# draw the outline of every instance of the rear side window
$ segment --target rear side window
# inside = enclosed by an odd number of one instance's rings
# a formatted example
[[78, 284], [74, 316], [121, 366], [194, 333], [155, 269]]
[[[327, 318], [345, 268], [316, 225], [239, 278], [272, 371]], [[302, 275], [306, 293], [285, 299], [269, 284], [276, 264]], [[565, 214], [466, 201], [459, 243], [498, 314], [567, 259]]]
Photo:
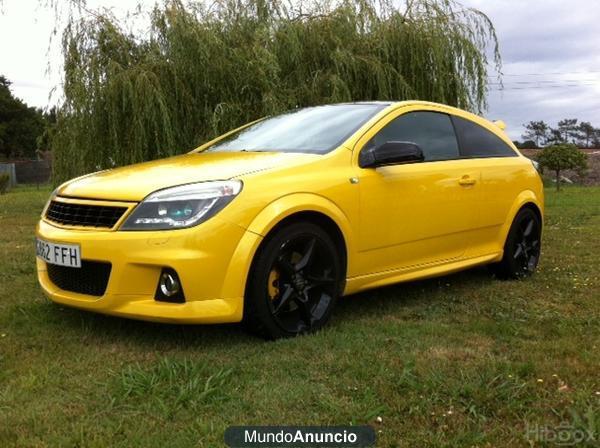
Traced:
[[459, 155], [458, 145], [453, 125], [449, 116], [441, 113], [423, 111], [406, 113], [398, 117], [389, 123], [382, 129], [367, 143], [366, 148], [377, 146], [389, 141], [402, 141], [416, 143], [422, 150], [426, 161], [457, 159]]
[[505, 157], [516, 156], [514, 150], [500, 138], [486, 129], [471, 121], [453, 115], [452, 119], [455, 125], [460, 143], [461, 151], [461, 155], [468, 158], [485, 157]]

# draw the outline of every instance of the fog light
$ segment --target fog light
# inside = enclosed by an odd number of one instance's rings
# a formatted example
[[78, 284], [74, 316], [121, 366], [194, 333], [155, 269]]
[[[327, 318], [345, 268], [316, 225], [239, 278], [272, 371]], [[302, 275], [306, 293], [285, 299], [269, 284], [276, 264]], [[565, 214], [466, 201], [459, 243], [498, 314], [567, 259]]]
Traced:
[[164, 301], [168, 302], [181, 303], [185, 302], [185, 299], [182, 286], [176, 271], [170, 268], [163, 268], [159, 280], [155, 298], [158, 301]]

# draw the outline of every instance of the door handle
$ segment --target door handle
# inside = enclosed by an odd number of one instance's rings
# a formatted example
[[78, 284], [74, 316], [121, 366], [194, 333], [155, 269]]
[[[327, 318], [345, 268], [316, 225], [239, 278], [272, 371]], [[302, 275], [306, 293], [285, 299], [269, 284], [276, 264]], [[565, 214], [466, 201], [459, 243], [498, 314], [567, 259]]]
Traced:
[[476, 179], [471, 177], [467, 175], [461, 177], [458, 182], [461, 186], [470, 186], [475, 184], [476, 183]]

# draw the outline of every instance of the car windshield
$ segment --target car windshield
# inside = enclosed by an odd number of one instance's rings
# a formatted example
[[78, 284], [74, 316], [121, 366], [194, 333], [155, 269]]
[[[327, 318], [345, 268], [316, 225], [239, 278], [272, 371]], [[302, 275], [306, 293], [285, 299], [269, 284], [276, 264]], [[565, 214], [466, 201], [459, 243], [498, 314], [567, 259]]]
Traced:
[[294, 110], [277, 116], [267, 118], [241, 130], [223, 139], [205, 150], [209, 152], [237, 152], [241, 151], [258, 152], [266, 151], [273, 152], [302, 152], [323, 154], [334, 149], [350, 136], [371, 117], [384, 108], [386, 104], [341, 104], [312, 107]]

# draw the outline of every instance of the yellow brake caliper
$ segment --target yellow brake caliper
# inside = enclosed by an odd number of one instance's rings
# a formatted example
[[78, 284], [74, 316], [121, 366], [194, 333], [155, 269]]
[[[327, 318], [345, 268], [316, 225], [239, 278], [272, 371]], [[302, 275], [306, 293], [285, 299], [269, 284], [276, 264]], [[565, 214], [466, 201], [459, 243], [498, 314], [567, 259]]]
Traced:
[[275, 300], [279, 294], [279, 282], [280, 274], [276, 269], [272, 269], [269, 274], [268, 283], [268, 293], [271, 300]]

